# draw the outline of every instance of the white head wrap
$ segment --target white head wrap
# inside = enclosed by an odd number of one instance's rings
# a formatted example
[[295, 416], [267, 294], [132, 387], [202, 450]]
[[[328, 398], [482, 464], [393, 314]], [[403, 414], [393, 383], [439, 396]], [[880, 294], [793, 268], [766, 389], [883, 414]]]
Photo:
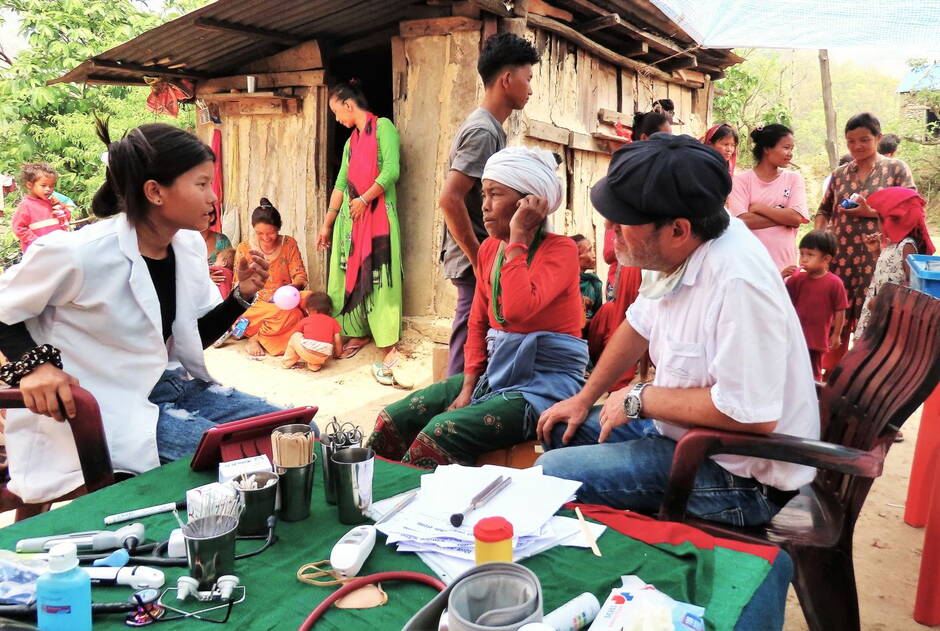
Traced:
[[533, 149], [516, 146], [501, 150], [491, 156], [486, 163], [481, 179], [494, 181], [511, 188], [524, 195], [535, 195], [546, 199], [551, 213], [556, 211], [561, 203], [562, 193], [561, 182], [557, 174], [558, 165], [553, 154], [545, 149]]

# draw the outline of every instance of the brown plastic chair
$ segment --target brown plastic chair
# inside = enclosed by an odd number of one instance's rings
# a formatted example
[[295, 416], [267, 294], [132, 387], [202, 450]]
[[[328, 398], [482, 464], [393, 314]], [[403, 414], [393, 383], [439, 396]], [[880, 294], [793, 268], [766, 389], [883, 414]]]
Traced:
[[[688, 432], [677, 443], [667, 490], [659, 514], [660, 519], [688, 522], [717, 535], [780, 545], [795, 561], [793, 583], [811, 631], [858, 631], [860, 624], [852, 555], [854, 526], [875, 477], [881, 475], [884, 459], [900, 427], [930, 395], [940, 379], [940, 299], [896, 285], [889, 285], [880, 290], [865, 337], [846, 354], [820, 390], [822, 441], [812, 441], [779, 434], [759, 435], [698, 429]], [[685, 509], [699, 463], [713, 454], [745, 455], [818, 467], [818, 475], [763, 528], [738, 529], [686, 516]]]
[[[72, 385], [72, 393], [76, 406], [76, 416], [72, 419], [68, 419], [74, 437], [85, 482], [83, 486], [53, 501], [65, 501], [97, 490], [115, 482], [109, 451], [98, 404], [89, 391]], [[52, 502], [37, 504], [26, 504], [4, 486], [0, 495], [0, 511], [16, 509], [16, 522], [49, 510]], [[17, 408], [25, 407], [20, 389], [0, 389], [0, 409]]]

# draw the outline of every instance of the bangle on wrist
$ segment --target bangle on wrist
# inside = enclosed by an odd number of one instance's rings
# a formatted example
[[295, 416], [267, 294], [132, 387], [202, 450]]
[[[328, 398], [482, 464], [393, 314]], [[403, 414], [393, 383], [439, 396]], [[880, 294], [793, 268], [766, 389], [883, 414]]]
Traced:
[[235, 299], [243, 308], [248, 309], [254, 304], [257, 299], [257, 293], [252, 296], [250, 300], [246, 299], [241, 293], [239, 285], [235, 285], [232, 291], [232, 295]]
[[338, 213], [339, 211], [339, 209], [332, 208], [328, 208], [327, 213]]
[[63, 366], [60, 351], [49, 344], [43, 344], [32, 349], [23, 354], [17, 361], [9, 362], [0, 367], [0, 379], [13, 387], [18, 385], [21, 379], [29, 374], [44, 363], [50, 363], [61, 370]]
[[360, 195], [358, 198], [363, 204], [367, 206], [370, 203], [366, 201], [364, 197]]
[[516, 242], [514, 243], [509, 243], [503, 252], [508, 253], [512, 249], [517, 248], [522, 249], [523, 253], [528, 253], [529, 247], [526, 243]]

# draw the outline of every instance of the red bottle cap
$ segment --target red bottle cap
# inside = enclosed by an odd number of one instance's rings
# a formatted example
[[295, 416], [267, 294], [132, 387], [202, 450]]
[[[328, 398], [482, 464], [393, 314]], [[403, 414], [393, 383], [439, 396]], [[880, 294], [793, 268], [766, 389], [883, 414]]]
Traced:
[[474, 527], [474, 538], [482, 542], [491, 543], [511, 539], [513, 535], [513, 527], [511, 523], [502, 517], [488, 517], [480, 520]]

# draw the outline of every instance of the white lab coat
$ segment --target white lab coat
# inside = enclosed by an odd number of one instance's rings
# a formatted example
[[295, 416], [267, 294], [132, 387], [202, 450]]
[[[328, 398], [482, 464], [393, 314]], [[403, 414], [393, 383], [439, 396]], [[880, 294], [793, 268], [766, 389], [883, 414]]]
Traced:
[[[147, 399], [165, 369], [181, 364], [191, 376], [209, 381], [196, 320], [221, 302], [220, 293], [209, 278], [205, 243], [198, 231], [180, 230], [172, 240], [176, 263], [176, 315], [170, 340], [164, 345], [159, 302], [146, 263], [139, 254], [136, 229], [121, 214], [72, 233], [57, 231], [35, 241], [21, 262], [0, 276], [0, 321], [9, 324], [24, 322], [37, 344], [50, 343], [61, 351], [64, 368], [98, 399], [114, 469], [138, 473], [159, 466], [156, 438], [158, 408]], [[28, 503], [52, 500], [79, 487], [84, 482], [69, 425], [20, 409], [7, 411], [6, 438], [11, 479], [8, 487]]]

